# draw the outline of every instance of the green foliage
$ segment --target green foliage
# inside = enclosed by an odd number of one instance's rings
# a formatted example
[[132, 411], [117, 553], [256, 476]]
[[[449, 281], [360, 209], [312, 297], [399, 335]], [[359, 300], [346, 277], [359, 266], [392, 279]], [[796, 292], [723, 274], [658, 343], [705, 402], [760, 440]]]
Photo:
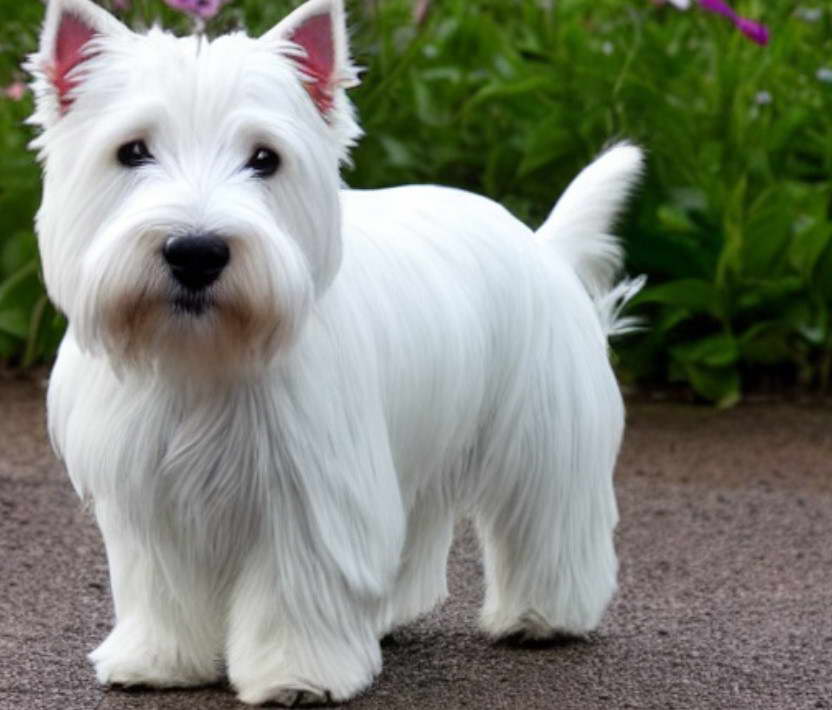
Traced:
[[[720, 16], [693, 9], [685, 13], [642, 0], [556, 0], [445, 0], [433, 3], [425, 19], [415, 22], [409, 0], [356, 0], [350, 4], [355, 58], [367, 69], [362, 86], [352, 92], [367, 134], [354, 155], [355, 167], [344, 176], [354, 187], [376, 187], [411, 182], [437, 182], [476, 190], [497, 199], [533, 226], [541, 221], [564, 186], [610, 139], [628, 137], [649, 151], [648, 177], [623, 225], [630, 273], [648, 273], [650, 281], [631, 309], [647, 318], [646, 329], [616, 344], [622, 375], [637, 382], [684, 382], [704, 398], [724, 406], [735, 403], [746, 390], [770, 381], [829, 391], [832, 352], [832, 84], [822, 81], [817, 70], [832, 66], [832, 11], [824, 6], [819, 20], [801, 20], [797, 0], [736, 0], [737, 10], [768, 23], [774, 33], [769, 47], [753, 45]], [[0, 100], [0, 144], [5, 152], [0, 172], [0, 203], [7, 227], [0, 239], [0, 357], [27, 364], [52, 352], [60, 327], [39, 289], [31, 222], [38, 195], [37, 173], [24, 149], [28, 135], [19, 124], [30, 108], [27, 102]], [[211, 34], [245, 25], [255, 34], [266, 30], [294, 4], [285, 0], [234, 0], [208, 25]], [[16, 44], [3, 46], [0, 80], [8, 84], [23, 51], [33, 49], [39, 2], [20, 2], [5, 25]], [[161, 13], [166, 25], [185, 31], [189, 20], [152, 0], [133, 3], [129, 21], [145, 26]]]
[[[2, 96], [0, 100], [0, 192], [0, 213], [4, 227], [0, 235], [0, 362], [11, 359], [27, 366], [51, 354], [58, 344], [63, 328], [61, 320], [49, 304], [39, 278], [37, 246], [32, 227], [33, 217], [39, 201], [39, 173], [26, 146], [31, 135], [21, 125], [31, 111], [31, 102], [28, 96], [18, 102]], [[23, 3], [15, 7], [13, 17], [4, 18], [4, 30], [0, 54], [0, 87], [23, 78], [18, 66], [23, 50], [34, 46], [36, 32], [42, 10], [37, 3]]]

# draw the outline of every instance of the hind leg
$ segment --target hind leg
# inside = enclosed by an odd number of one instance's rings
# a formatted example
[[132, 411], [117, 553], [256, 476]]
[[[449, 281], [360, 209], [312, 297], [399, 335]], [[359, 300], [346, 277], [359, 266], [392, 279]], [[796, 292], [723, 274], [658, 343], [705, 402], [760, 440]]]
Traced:
[[596, 628], [616, 588], [616, 560], [612, 542], [612, 523], [600, 519], [584, 524], [573, 519], [552, 527], [532, 522], [506, 528], [507, 516], [493, 517], [480, 516], [477, 522], [485, 558], [486, 596], [481, 615], [482, 626], [491, 636], [499, 638], [516, 635], [535, 640], [551, 638], [561, 634], [582, 635]]
[[[612, 473], [623, 424], [623, 414], [617, 389], [593, 411], [557, 412], [550, 420], [538, 418], [540, 412], [532, 411], [528, 426], [519, 432], [523, 453], [503, 462], [513, 469], [500, 471], [495, 479], [503, 483], [478, 509], [477, 523], [484, 556], [486, 595], [480, 620], [485, 630], [494, 637], [519, 636], [531, 639], [546, 639], [560, 634], [581, 635], [596, 628], [616, 588], [617, 563], [613, 543], [613, 533], [618, 517], [612, 485]], [[555, 431], [545, 431], [539, 422], [561, 422]]]

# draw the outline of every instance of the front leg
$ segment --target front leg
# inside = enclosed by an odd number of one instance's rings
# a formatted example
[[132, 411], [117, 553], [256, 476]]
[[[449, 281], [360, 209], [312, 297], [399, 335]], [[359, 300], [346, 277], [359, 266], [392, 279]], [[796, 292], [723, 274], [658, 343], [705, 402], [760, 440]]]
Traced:
[[250, 704], [274, 703], [290, 706], [348, 700], [369, 686], [381, 669], [381, 651], [376, 635], [377, 604], [350, 591], [336, 569], [330, 569], [309, 549], [289, 551], [284, 548], [277, 554], [264, 541], [249, 559], [236, 588], [231, 607], [227, 655], [229, 677], [241, 701]]
[[222, 642], [219, 631], [220, 615], [211, 607], [209, 594], [193, 579], [180, 576], [178, 586], [173, 571], [183, 574], [172, 559], [167, 561], [171, 569], [164, 569], [164, 555], [171, 554], [172, 549], [150, 549], [148, 540], [139, 545], [137, 538], [111, 508], [99, 502], [96, 506], [96, 514], [106, 546], [116, 618], [115, 626], [103, 643], [89, 655], [100, 683], [129, 686], [180, 687], [209, 684], [221, 679]]
[[292, 423], [289, 430], [275, 433], [282, 446], [272, 471], [260, 477], [262, 489], [256, 498], [263, 507], [257, 541], [245, 562], [231, 598], [227, 646], [228, 674], [242, 701], [254, 704], [274, 702], [286, 705], [349, 699], [368, 687], [382, 667], [378, 635], [383, 618], [383, 605], [398, 570], [406, 522], [382, 413], [364, 405], [379, 398], [368, 398], [360, 403], [335, 399], [354, 388], [322, 389], [312, 386], [300, 396], [282, 398], [277, 421]]
[[242, 702], [253, 704], [272, 702], [287, 706], [348, 700], [369, 686], [381, 669], [381, 653], [378, 639], [385, 595], [389, 592], [398, 562], [403, 515], [382, 496], [391, 484], [365, 488], [362, 476], [335, 469], [326, 480], [316, 477], [312, 466], [304, 476], [274, 495], [272, 508], [256, 544], [243, 567], [231, 599], [227, 646], [228, 675]]

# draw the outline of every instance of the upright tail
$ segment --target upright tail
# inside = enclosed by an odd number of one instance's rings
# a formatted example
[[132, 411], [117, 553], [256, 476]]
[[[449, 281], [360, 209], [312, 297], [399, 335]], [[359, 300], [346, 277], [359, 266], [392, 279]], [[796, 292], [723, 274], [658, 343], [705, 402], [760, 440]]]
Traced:
[[644, 284], [644, 278], [626, 279], [615, 284], [615, 279], [623, 266], [623, 251], [616, 237], [610, 233], [614, 222], [640, 178], [643, 168], [643, 154], [639, 148], [629, 143], [619, 143], [605, 152], [579, 173], [566, 189], [537, 233], [543, 239], [549, 241], [572, 266], [595, 302], [599, 317], [607, 335], [616, 335], [632, 329], [637, 324], [633, 318], [621, 318], [622, 308]]

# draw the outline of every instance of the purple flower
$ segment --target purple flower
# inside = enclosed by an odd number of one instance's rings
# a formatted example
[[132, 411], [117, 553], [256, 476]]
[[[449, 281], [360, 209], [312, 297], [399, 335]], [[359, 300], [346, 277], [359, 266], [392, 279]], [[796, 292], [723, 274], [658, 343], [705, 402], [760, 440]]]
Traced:
[[770, 34], [766, 25], [752, 21], [748, 19], [740, 17], [735, 23], [739, 30], [757, 44], [764, 45], [768, 44]]
[[173, 8], [196, 16], [202, 19], [208, 19], [216, 15], [222, 5], [227, 0], [165, 0], [166, 4]]
[[766, 45], [769, 40], [769, 33], [768, 28], [764, 25], [742, 17], [737, 14], [727, 3], [720, 0], [699, 0], [699, 4], [703, 9], [720, 14], [732, 21], [737, 28], [753, 41], [761, 45]]
[[[722, 15], [727, 18], [744, 34], [753, 41], [761, 45], [767, 45], [770, 35], [768, 28], [764, 25], [740, 16], [723, 0], [698, 0], [699, 4], [703, 9]], [[656, 3], [663, 4], [668, 1], [678, 9], [685, 10], [690, 6], [690, 0], [652, 0]]]

